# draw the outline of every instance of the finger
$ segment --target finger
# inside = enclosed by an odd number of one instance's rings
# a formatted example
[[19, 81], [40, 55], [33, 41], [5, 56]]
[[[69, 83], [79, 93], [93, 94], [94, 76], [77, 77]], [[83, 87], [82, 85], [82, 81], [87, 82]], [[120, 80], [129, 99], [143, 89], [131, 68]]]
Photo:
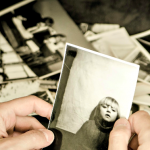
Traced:
[[139, 145], [138, 150], [148, 149], [150, 146], [150, 141], [149, 143], [150, 135], [150, 117], [148, 113], [144, 111], [139, 111], [135, 113], [129, 117], [129, 121], [131, 125], [131, 129], [132, 133], [136, 133], [138, 136], [138, 141]]
[[25, 132], [29, 130], [41, 129], [45, 129], [45, 128], [36, 118], [27, 116], [25, 117], [23, 117], [17, 116], [16, 119], [17, 117], [15, 127], [15, 131], [21, 132]]
[[45, 129], [45, 128], [36, 118], [28, 116], [24, 117], [16, 116], [16, 120], [15, 125], [13, 128], [7, 129], [7, 134], [8, 132], [9, 136], [12, 136], [14, 134], [14, 130], [15, 131], [23, 133], [30, 130], [41, 129]]
[[9, 135], [9, 137], [13, 137], [18, 136], [24, 133], [21, 132], [15, 131], [14, 130], [13, 134]]
[[128, 144], [128, 142], [130, 138], [131, 134], [130, 125], [128, 121], [124, 118], [120, 118], [122, 119], [117, 120], [115, 124], [114, 125], [113, 129], [110, 134], [109, 141], [109, 150], [117, 150], [115, 149], [122, 150], [127, 150]]
[[8, 137], [8, 133], [7, 135], [5, 124], [2, 118], [0, 116], [0, 139], [3, 138]]
[[35, 96], [32, 95], [30, 96], [20, 98], [0, 104], [0, 111], [2, 112], [7, 111], [7, 115], [8, 113], [9, 112], [14, 113], [19, 116], [26, 116], [31, 113], [34, 112], [40, 115], [40, 116], [47, 117], [49, 120], [50, 118], [50, 117], [52, 109], [52, 105], [51, 105], [43, 100]]
[[139, 146], [138, 141], [138, 136], [136, 135], [134, 135], [129, 144], [129, 148], [133, 150], [137, 150], [138, 146]]
[[10, 150], [8, 149], [12, 148], [10, 149], [21, 150], [38, 149], [45, 147], [46, 147], [52, 143], [54, 139], [54, 134], [50, 131], [46, 129], [41, 129], [39, 130], [32, 130], [25, 133], [21, 135], [13, 137], [7, 138], [3, 138], [5, 139], [0, 140], [0, 149]]

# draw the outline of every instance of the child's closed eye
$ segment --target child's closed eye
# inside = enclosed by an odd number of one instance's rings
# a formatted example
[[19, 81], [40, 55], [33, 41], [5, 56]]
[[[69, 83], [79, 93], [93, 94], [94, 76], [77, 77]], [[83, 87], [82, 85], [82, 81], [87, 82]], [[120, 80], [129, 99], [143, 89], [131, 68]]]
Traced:
[[107, 105], [102, 105], [103, 108], [107, 108]]
[[112, 111], [115, 112], [116, 112], [116, 110], [112, 108]]

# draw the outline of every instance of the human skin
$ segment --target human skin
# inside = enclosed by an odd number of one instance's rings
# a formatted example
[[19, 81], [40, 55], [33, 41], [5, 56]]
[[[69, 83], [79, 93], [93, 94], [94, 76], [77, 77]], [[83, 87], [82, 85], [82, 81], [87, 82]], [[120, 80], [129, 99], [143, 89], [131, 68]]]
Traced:
[[[150, 135], [150, 116], [147, 112], [143, 111], [138, 111], [130, 116], [128, 120], [124, 118], [118, 119], [115, 124], [112, 131], [111, 131], [109, 139], [109, 149], [107, 150], [114, 150], [118, 149], [123, 150], [146, 150], [150, 149], [150, 141], [149, 143]], [[130, 140], [131, 138], [131, 142]]]
[[101, 114], [103, 119], [108, 122], [114, 122], [116, 120], [117, 116], [117, 110], [111, 106], [106, 104], [104, 104], [100, 106]]
[[48, 119], [50, 119], [50, 117], [52, 109], [52, 105], [51, 105], [43, 100], [35, 96], [26, 96], [28, 97], [24, 97], [13, 100], [8, 102], [0, 103], [0, 149], [3, 150], [29, 150], [40, 149], [49, 145], [53, 142], [54, 138], [54, 134], [50, 131], [46, 129], [45, 128], [40, 122], [33, 117], [27, 115], [33, 112], [34, 112]]

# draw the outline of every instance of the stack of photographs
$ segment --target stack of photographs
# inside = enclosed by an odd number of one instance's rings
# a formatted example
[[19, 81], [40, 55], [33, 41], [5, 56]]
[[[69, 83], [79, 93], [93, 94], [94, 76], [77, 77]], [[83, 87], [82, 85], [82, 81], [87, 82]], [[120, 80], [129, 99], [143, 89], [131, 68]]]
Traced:
[[[37, 1], [31, 0], [27, 2], [21, 2], [14, 6], [12, 11], [2, 14], [0, 22], [1, 33], [0, 34], [0, 102], [2, 102], [32, 94], [42, 98], [52, 104], [54, 101], [62, 64], [64, 54], [66, 39], [66, 35], [59, 33], [53, 29], [53, 25], [55, 25], [55, 20], [51, 17], [43, 17], [34, 9], [34, 5]], [[25, 11], [28, 10], [28, 13]]]
[[[134, 98], [133, 102], [134, 108], [137, 107], [136, 111], [139, 110], [144, 110], [148, 112], [150, 115], [150, 30], [145, 31], [141, 33], [130, 36], [125, 28], [114, 25], [100, 24], [96, 24], [90, 25], [83, 23], [79, 25], [79, 26], [85, 37], [93, 46], [98, 52], [117, 58], [133, 63], [138, 64], [140, 67], [137, 84]], [[134, 110], [132, 113], [135, 112]]]

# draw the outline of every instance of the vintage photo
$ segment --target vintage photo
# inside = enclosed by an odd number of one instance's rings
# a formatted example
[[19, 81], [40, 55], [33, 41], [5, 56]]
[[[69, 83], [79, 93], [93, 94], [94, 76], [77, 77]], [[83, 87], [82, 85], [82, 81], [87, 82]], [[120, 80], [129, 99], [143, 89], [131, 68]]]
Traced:
[[125, 59], [127, 61], [132, 62], [139, 65], [140, 67], [138, 78], [139, 81], [148, 82], [150, 85], [150, 60], [147, 56], [145, 52], [144, 54], [143, 51], [139, 48], [141, 47], [139, 47], [137, 48], [128, 55]]
[[102, 33], [91, 36], [88, 38], [92, 38], [89, 40], [92, 40], [91, 43], [96, 50], [101, 53], [114, 57], [121, 59], [123, 59], [132, 51], [133, 51], [136, 46], [136, 44], [131, 40], [127, 31], [124, 27], [117, 29], [110, 31], [109, 31]]
[[[2, 64], [2, 66], [0, 62], [0, 81], [14, 80], [32, 77], [42, 77], [48, 74], [55, 73], [61, 69], [64, 52], [65, 47], [66, 39], [67, 38], [65, 34], [61, 34], [54, 30], [53, 25], [55, 24], [55, 20], [51, 16], [47, 17], [42, 17], [40, 13], [35, 10], [34, 6], [37, 2], [35, 1], [16, 9], [12, 12], [8, 12], [1, 17], [0, 26], [2, 30], [1, 31], [0, 38], [2, 39], [0, 42], [0, 52], [2, 52], [2, 58], [0, 57]], [[13, 68], [14, 68], [21, 70], [21, 73], [17, 75], [12, 75], [14, 76], [7, 75], [10, 69], [10, 67], [6, 74], [5, 64], [4, 55], [12, 55], [10, 52], [13, 52], [15, 56], [11, 56], [16, 64], [20, 63], [19, 60], [27, 66], [21, 68], [22, 64], [16, 67], [14, 65]], [[26, 73], [26, 68], [33, 74]], [[11, 61], [8, 59], [9, 56], [7, 56], [7, 61]], [[29, 13], [25, 13], [27, 9]], [[25, 69], [25, 73], [23, 72]], [[4, 77], [8, 76], [8, 78]]]
[[21, 97], [27, 96], [30, 95], [34, 95], [42, 99], [51, 104], [55, 103], [54, 102], [54, 98], [52, 92], [47, 89], [41, 87], [40, 85], [40, 81], [39, 80], [35, 80], [31, 79], [33, 80], [29, 79], [31, 80], [27, 80], [13, 81], [9, 82], [0, 84], [0, 102], [4, 102]]
[[108, 140], [109, 134], [115, 122], [118, 118], [123, 117], [128, 118], [129, 116], [133, 98], [138, 75], [139, 67], [138, 65], [121, 60], [80, 47], [67, 43], [66, 47], [65, 58], [63, 62], [63, 65], [57, 92], [56, 95], [54, 106], [50, 122], [48, 128], [54, 132], [56, 138], [54, 142], [50, 147], [51, 149], [64, 150], [74, 150], [78, 149], [87, 150], [101, 150], [99, 149], [107, 150], [108, 146]]
[[38, 80], [30, 79], [26, 80], [25, 80], [9, 81], [10, 82], [0, 84], [0, 102], [5, 102], [16, 98], [23, 97], [29, 95], [33, 94], [31, 93], [37, 93], [35, 92], [39, 91], [40, 83], [39, 84]]
[[56, 90], [58, 86], [59, 79], [60, 75], [60, 73], [56, 73], [58, 74], [47, 76], [49, 77], [41, 78], [39, 79], [40, 85], [40, 87], [45, 88], [52, 90]]
[[146, 49], [144, 50], [148, 50], [147, 51], [150, 55], [150, 30], [149, 30], [142, 32], [131, 36], [132, 38], [137, 39], [137, 41]]

